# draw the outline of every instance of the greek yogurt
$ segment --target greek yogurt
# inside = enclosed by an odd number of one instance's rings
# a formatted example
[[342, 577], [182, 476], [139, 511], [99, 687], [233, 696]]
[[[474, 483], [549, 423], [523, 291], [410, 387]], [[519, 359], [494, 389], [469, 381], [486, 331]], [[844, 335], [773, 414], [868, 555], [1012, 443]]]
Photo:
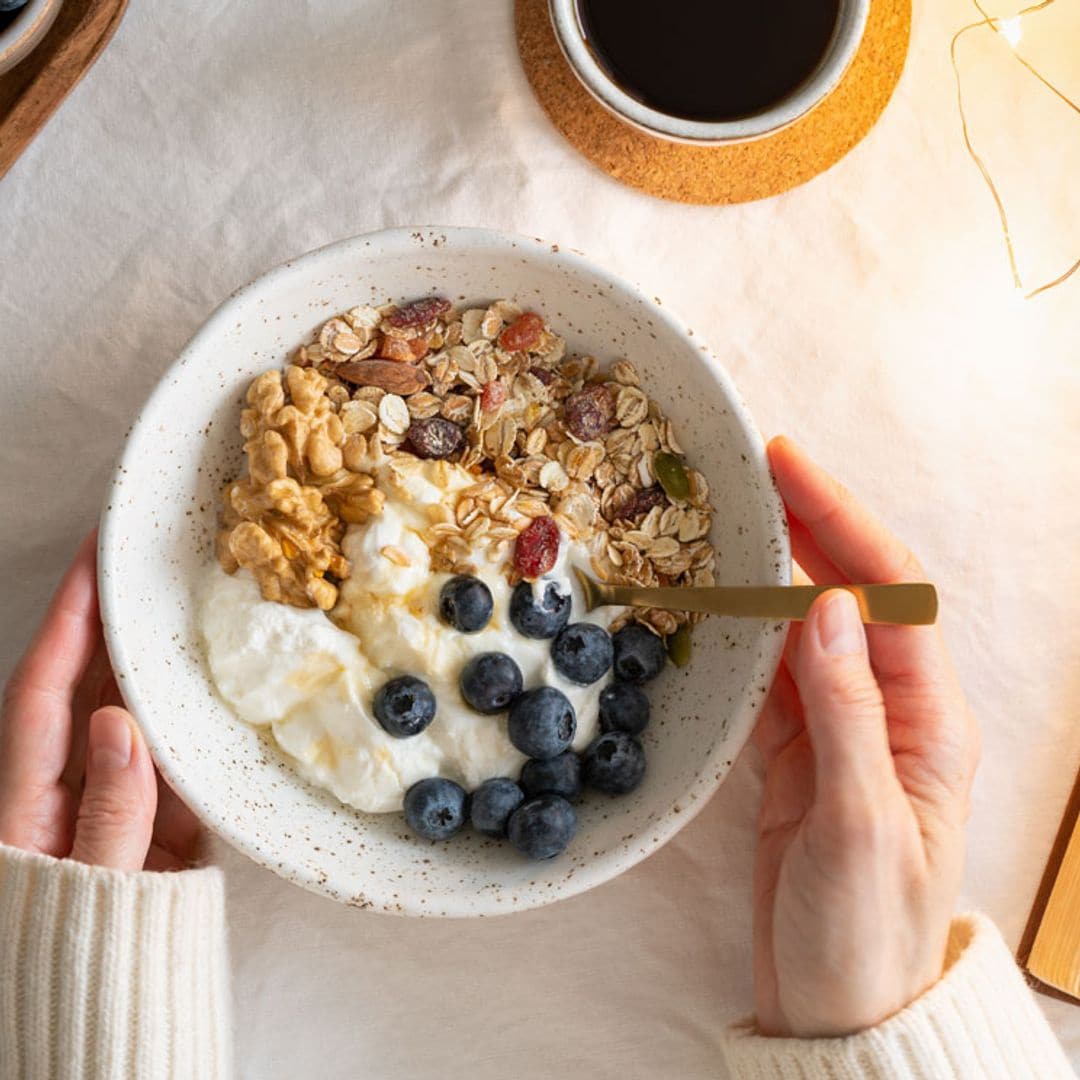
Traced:
[[[365, 524], [349, 526], [341, 547], [351, 564], [351, 577], [342, 584], [338, 604], [329, 614], [262, 600], [256, 581], [243, 569], [231, 576], [215, 564], [208, 572], [201, 597], [200, 620], [211, 674], [221, 696], [243, 721], [268, 729], [305, 778], [347, 804], [371, 813], [400, 810], [406, 789], [425, 777], [444, 776], [471, 790], [492, 776], [517, 776], [526, 758], [508, 741], [506, 715], [486, 716], [474, 712], [461, 698], [457, 678], [466, 661], [480, 652], [504, 652], [522, 669], [525, 688], [552, 685], [568, 696], [578, 716], [574, 749], [582, 750], [598, 732], [598, 698], [609, 677], [586, 688], [570, 684], [553, 668], [549, 641], [523, 638], [509, 622], [510, 588], [501, 566], [477, 556], [477, 574], [491, 590], [495, 610], [486, 628], [467, 635], [443, 623], [438, 614], [439, 591], [451, 575], [433, 572], [424, 532], [430, 527], [432, 506], [454, 507], [461, 491], [476, 479], [459, 466], [417, 461], [406, 474], [380, 475], [379, 486], [388, 496], [382, 513]], [[371, 711], [374, 694], [386, 679], [407, 674], [427, 681], [436, 698], [436, 719], [420, 735], [398, 739], [385, 732]], [[589, 621], [607, 627], [620, 609], [608, 608], [586, 614], [573, 566], [588, 567], [589, 554], [584, 545], [564, 540], [554, 569], [543, 579], [573, 596], [572, 621]]]

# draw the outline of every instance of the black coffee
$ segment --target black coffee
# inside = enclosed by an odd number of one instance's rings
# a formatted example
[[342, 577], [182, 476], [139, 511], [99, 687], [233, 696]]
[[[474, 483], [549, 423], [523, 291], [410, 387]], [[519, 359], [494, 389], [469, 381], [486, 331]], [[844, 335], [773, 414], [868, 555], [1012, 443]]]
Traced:
[[826, 52], [836, 25], [840, 0], [577, 0], [578, 14], [588, 43], [598, 62], [623, 90], [658, 112], [699, 121], [725, 121], [757, 113], [779, 102], [809, 77]]

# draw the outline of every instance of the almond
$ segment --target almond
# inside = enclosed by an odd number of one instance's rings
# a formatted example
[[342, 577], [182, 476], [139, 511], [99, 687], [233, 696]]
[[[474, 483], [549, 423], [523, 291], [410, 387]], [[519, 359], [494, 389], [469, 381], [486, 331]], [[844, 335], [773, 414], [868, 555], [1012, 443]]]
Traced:
[[336, 377], [353, 384], [363, 386], [375, 386], [387, 392], [404, 397], [424, 389], [429, 385], [429, 378], [425, 370], [413, 364], [398, 361], [374, 359], [359, 361], [349, 361], [338, 364], [335, 369]]

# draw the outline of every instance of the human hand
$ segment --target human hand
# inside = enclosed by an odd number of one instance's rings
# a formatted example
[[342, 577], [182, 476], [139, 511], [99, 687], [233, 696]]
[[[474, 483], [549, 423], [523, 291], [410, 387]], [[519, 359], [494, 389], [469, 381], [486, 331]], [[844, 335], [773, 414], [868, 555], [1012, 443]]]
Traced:
[[[963, 864], [963, 834], [979, 743], [978, 731], [936, 627], [862, 626], [853, 596], [837, 589], [818, 598], [804, 623], [790, 630], [784, 658], [754, 737], [766, 764], [754, 882], [754, 977], [757, 1026], [764, 1035], [808, 1037], [844, 1035], [873, 1026], [906, 1006], [940, 977]], [[794, 558], [815, 583], [881, 583], [926, 580], [914, 556], [844, 490], [791, 442], [780, 437], [769, 444], [769, 461], [788, 511]]]
[[82, 545], [54, 597], [37, 635], [5, 688], [0, 716], [0, 842], [18, 848], [120, 870], [163, 870], [184, 868], [192, 859], [198, 836], [197, 820], [156, 774], [148, 750], [132, 717], [123, 707], [105, 652], [97, 606], [94, 533]]

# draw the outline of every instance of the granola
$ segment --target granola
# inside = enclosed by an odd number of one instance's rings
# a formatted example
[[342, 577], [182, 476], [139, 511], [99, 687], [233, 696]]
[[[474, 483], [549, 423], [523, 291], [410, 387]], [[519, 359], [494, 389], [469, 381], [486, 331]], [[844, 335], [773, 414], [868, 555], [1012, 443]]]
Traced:
[[[561, 533], [588, 546], [593, 573], [604, 582], [641, 585], [713, 585], [716, 554], [708, 539], [713, 513], [705, 476], [686, 464], [668, 418], [642, 388], [637, 370], [628, 359], [617, 359], [605, 371], [594, 357], [568, 353], [565, 341], [536, 314], [506, 300], [461, 311], [437, 296], [402, 305], [360, 306], [332, 317], [296, 353], [285, 372], [266, 371], [252, 381], [241, 419], [248, 464], [246, 474], [227, 487], [217, 554], [225, 570], [252, 569], [264, 598], [300, 607], [332, 608], [351, 568], [340, 547], [347, 526], [379, 514], [386, 498], [377, 481], [397, 459], [415, 456], [456, 462], [476, 476], [452, 509], [437, 512], [426, 535], [434, 571], [469, 572], [478, 551], [504, 564], [511, 585], [521, 578], [521, 569], [511, 557], [517, 539], [535, 520], [549, 517]], [[633, 618], [666, 637], [703, 616], [657, 609], [636, 609], [620, 615], [612, 630]], [[398, 563], [405, 555], [397, 549], [383, 554]]]

